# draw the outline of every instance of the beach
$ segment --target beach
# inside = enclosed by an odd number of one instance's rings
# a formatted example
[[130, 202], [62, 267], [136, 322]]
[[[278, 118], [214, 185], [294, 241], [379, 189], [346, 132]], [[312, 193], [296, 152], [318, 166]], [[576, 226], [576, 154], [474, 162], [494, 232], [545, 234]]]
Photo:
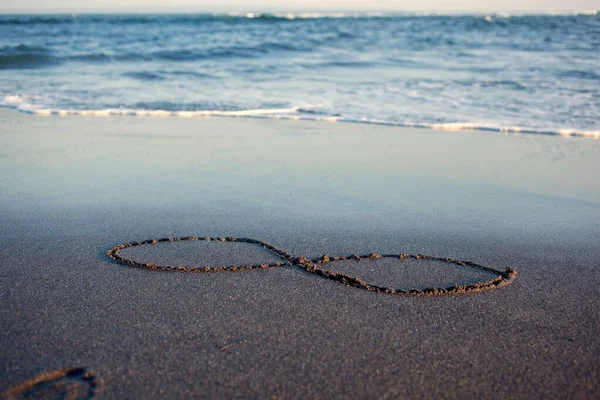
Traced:
[[[455, 132], [361, 124], [274, 120], [256, 118], [42, 117], [0, 108], [0, 345], [0, 394], [45, 372], [63, 368], [83, 368], [94, 373], [94, 395], [100, 398], [576, 398], [594, 398], [600, 395], [599, 239], [600, 235], [600, 142], [594, 139], [472, 131]], [[519, 272], [512, 284], [482, 293], [428, 297], [372, 293], [319, 277], [292, 266], [233, 272], [195, 273], [154, 271], [118, 264], [105, 253], [121, 243], [189, 236], [251, 238], [268, 243], [296, 257], [362, 254], [422, 254], [466, 260], [500, 270], [511, 266]], [[273, 255], [249, 244], [201, 241], [169, 243], [123, 250], [123, 254], [148, 262], [205, 265], [273, 262]], [[440, 265], [388, 259], [379, 271], [377, 261], [365, 260], [339, 269], [384, 284], [413, 287], [469, 282], [476, 278], [458, 268], [446, 273]]]

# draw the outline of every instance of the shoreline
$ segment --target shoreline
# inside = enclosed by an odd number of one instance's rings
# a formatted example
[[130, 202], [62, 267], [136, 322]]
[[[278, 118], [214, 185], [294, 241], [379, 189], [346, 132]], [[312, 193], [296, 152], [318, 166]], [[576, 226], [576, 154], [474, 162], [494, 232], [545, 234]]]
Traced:
[[600, 139], [600, 131], [595, 131], [566, 128], [555, 130], [539, 129], [511, 126], [498, 126], [491, 124], [467, 122], [435, 123], [423, 123], [401, 122], [373, 119], [330, 116], [290, 115], [284, 115], [288, 113], [296, 113], [311, 105], [298, 106], [280, 109], [262, 109], [233, 111], [211, 110], [189, 111], [150, 110], [118, 109], [87, 110], [65, 109], [56, 110], [50, 109], [21, 109], [4, 104], [0, 107], [31, 115], [51, 117], [70, 117], [74, 116], [87, 117], [138, 117], [161, 118], [209, 118], [213, 117], [228, 118], [246, 118], [299, 121], [357, 124], [405, 128], [430, 129], [444, 131], [472, 131], [489, 132], [518, 135], [537, 135], [593, 139]]

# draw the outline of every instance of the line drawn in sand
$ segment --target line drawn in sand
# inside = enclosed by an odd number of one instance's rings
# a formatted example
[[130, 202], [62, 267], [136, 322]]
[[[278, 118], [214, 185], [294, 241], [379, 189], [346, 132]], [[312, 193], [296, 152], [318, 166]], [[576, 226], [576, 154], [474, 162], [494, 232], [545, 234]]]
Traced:
[[33, 378], [23, 382], [15, 386], [0, 396], [2, 398], [11, 399], [63, 399], [84, 400], [94, 398], [96, 394], [102, 390], [102, 382], [95, 372], [81, 367], [73, 367], [71, 368], [62, 368], [43, 373]]
[[[341, 283], [347, 286], [374, 292], [395, 295], [424, 296], [434, 296], [473, 293], [499, 288], [511, 283], [516, 277], [517, 273], [516, 269], [509, 267], [502, 271], [468, 261], [463, 261], [450, 258], [443, 258], [421, 254], [411, 255], [402, 253], [396, 254], [383, 254], [373, 253], [361, 256], [357, 255], [332, 257], [325, 255], [318, 259], [311, 260], [305, 257], [295, 257], [283, 250], [259, 240], [247, 238], [223, 237], [219, 238], [188, 236], [179, 238], [172, 238], [152, 239], [140, 242], [131, 242], [115, 246], [107, 251], [107, 256], [119, 263], [132, 267], [171, 272], [189, 272], [200, 273], [244, 271], [258, 269], [275, 268], [283, 266], [295, 266], [309, 273]], [[358, 262], [367, 259], [373, 260], [382, 258], [411, 259], [430, 261], [437, 261], [486, 272], [496, 275], [492, 279], [471, 284], [457, 285], [446, 287], [433, 287], [422, 289], [400, 289], [372, 284], [354, 276], [330, 270], [323, 268], [328, 264], [342, 261], [353, 260]], [[146, 263], [126, 258], [120, 255], [121, 250], [127, 248], [148, 245], [153, 245], [163, 242], [192, 241], [212, 241], [233, 242], [253, 244], [262, 247], [279, 257], [282, 261], [271, 263], [224, 266], [183, 266], [161, 265]]]

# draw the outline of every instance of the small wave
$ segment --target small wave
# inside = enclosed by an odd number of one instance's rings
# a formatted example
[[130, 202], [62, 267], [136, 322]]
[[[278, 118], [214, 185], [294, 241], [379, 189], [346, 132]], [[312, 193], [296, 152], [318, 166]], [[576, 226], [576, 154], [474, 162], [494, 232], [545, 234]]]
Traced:
[[89, 62], [94, 63], [98, 63], [107, 62], [113, 60], [113, 57], [105, 53], [102, 52], [98, 53], [89, 53], [79, 54], [73, 55], [68, 57], [68, 60], [75, 61]]
[[11, 55], [0, 55], [0, 69], [24, 69], [35, 68], [40, 66], [53, 64], [55, 62], [52, 58], [45, 55], [25, 54], [13, 54]]
[[162, 75], [157, 73], [141, 71], [136, 71], [138, 72], [127, 72], [122, 74], [123, 76], [142, 81], [161, 81], [167, 79]]
[[5, 46], [0, 49], [0, 69], [20, 69], [35, 68], [41, 66], [53, 64], [59, 62], [50, 53], [47, 49], [40, 47], [21, 45], [14, 46]]
[[312, 63], [308, 63], [300, 64], [304, 67], [310, 69], [333, 68], [366, 68], [373, 67], [376, 63], [365, 61], [347, 61], [339, 60], [337, 61], [331, 61]]
[[188, 70], [160, 70], [159, 72], [162, 74], [177, 76], [186, 76], [199, 79], [222, 79], [220, 76], [205, 72], [201, 72]]
[[[172, 61], [192, 61], [217, 59], [238, 58], [257, 58], [269, 53], [284, 51], [307, 51], [308, 49], [290, 44], [271, 42], [266, 42], [256, 46], [242, 46], [220, 47], [208, 49], [204, 49], [192, 50], [188, 49], [178, 50], [164, 50], [156, 51], [150, 54], [150, 58]], [[140, 55], [140, 60], [149, 57], [144, 55]], [[131, 55], [127, 58], [135, 58], [135, 55]]]
[[65, 62], [107, 63], [114, 61], [133, 61], [140, 60], [147, 61], [151, 57], [141, 54], [133, 54], [109, 55], [105, 53], [84, 53], [58, 57], [45, 48], [20, 45], [18, 46], [5, 46], [0, 49], [0, 69], [31, 69], [61, 64]]
[[558, 73], [559, 76], [564, 77], [568, 77], [581, 79], [585, 79], [599, 81], [600, 79], [600, 74], [591, 71], [575, 70], [568, 70], [570, 71], [565, 71]]
[[[61, 56], [54, 55], [50, 50], [44, 48], [21, 45], [17, 46], [5, 46], [0, 48], [0, 69], [13, 69], [36, 68], [68, 62], [94, 63], [131, 62], [145, 62], [154, 60], [176, 62], [183, 62], [207, 60], [238, 59], [244, 59], [259, 58], [269, 54], [284, 52], [299, 52], [310, 51], [311, 49], [294, 44], [271, 42], [265, 42], [254, 46], [241, 46], [219, 47], [204, 49], [165, 49], [153, 51], [146, 53], [139, 52], [107, 53], [102, 51], [98, 52], [78, 53]], [[130, 74], [126, 73], [125, 76], [143, 80], [156, 80], [156, 76], [151, 79], [149, 75]]]
[[525, 85], [519, 82], [512, 80], [464, 80], [460, 81], [456, 81], [456, 83], [466, 87], [489, 88], [499, 88], [515, 90], [525, 90], [527, 89]]
[[[222, 49], [198, 50], [162, 50], [151, 53], [150, 58], [171, 61], [193, 61], [217, 59], [230, 58], [253, 58], [259, 56], [251, 50], [244, 48], [220, 48]], [[142, 59], [147, 58], [144, 56], [139, 57]]]

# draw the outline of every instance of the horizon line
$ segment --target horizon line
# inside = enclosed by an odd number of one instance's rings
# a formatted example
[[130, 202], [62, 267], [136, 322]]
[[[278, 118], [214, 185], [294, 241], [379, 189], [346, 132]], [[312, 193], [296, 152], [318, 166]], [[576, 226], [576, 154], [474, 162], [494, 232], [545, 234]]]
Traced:
[[0, 14], [24, 15], [33, 14], [64, 15], [74, 14], [81, 15], [116, 14], [217, 14], [231, 14], [243, 16], [245, 14], [326, 14], [340, 13], [359, 14], [412, 15], [424, 15], [441, 16], [490, 14], [507, 15], [568, 15], [585, 14], [589, 15], [600, 14], [598, 9], [587, 9], [583, 10], [573, 9], [529, 10], [505, 10], [479, 9], [451, 11], [447, 10], [434, 11], [424, 10], [400, 10], [378, 9], [310, 9], [301, 10], [283, 9], [251, 9], [208, 7], [201, 9], [194, 7], [185, 7], [174, 9], [159, 7], [147, 7], [143, 8], [129, 7], [121, 8], [102, 8], [86, 9], [74, 8], [70, 9], [64, 8], [39, 8], [26, 10], [22, 9], [0, 9]]

